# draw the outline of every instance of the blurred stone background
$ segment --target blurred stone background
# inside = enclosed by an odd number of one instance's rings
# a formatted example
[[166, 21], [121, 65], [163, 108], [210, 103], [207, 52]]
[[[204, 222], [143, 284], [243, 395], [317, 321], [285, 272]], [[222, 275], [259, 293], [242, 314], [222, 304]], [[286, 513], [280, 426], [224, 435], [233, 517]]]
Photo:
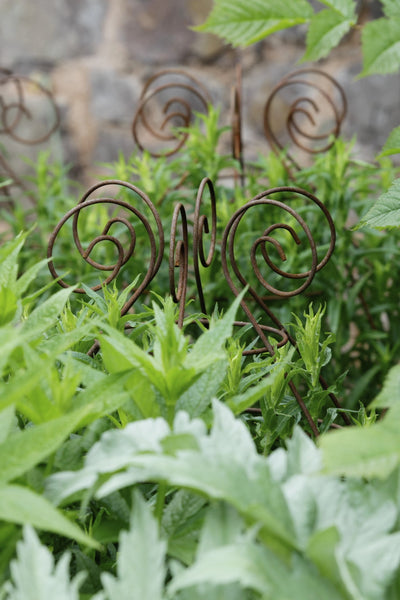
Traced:
[[[243, 66], [243, 127], [245, 156], [253, 156], [257, 151], [268, 152], [268, 145], [263, 132], [263, 109], [268, 95], [280, 78], [295, 69], [304, 51], [304, 28], [296, 28], [279, 33], [247, 49], [239, 51], [225, 45], [215, 36], [193, 32], [189, 26], [203, 22], [212, 6], [211, 0], [0, 0], [0, 66], [36, 79], [52, 90], [61, 112], [61, 129], [52, 141], [52, 151], [72, 165], [72, 175], [90, 183], [98, 166], [102, 162], [116, 160], [120, 151], [129, 156], [135, 148], [131, 130], [132, 119], [144, 81], [159, 69], [166, 67], [182, 67], [200, 79], [208, 88], [215, 103], [222, 105], [222, 120], [229, 124], [231, 89], [235, 76], [235, 65], [239, 60]], [[320, 61], [319, 66], [336, 77], [345, 89], [348, 101], [348, 114], [341, 132], [348, 138], [357, 135], [356, 151], [361, 158], [372, 159], [379, 150], [392, 129], [400, 123], [399, 101], [400, 79], [399, 74], [356, 79], [361, 69], [360, 35], [357, 31], [346, 38], [327, 60]], [[379, 3], [367, 0], [363, 2], [363, 19], [379, 16]], [[20, 149], [29, 156], [38, 149], [33, 147]], [[0, 143], [7, 148], [8, 141], [0, 134]], [[39, 105], [39, 113], [47, 110]]]

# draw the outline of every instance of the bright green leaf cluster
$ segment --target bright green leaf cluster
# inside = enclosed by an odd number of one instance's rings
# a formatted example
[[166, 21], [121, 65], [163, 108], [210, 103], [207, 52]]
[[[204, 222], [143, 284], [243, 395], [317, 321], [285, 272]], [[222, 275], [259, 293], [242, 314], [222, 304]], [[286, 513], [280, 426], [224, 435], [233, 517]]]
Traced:
[[388, 229], [400, 226], [400, 179], [396, 179], [388, 191], [380, 196], [376, 202], [364, 216], [358, 226], [359, 227], [367, 226], [381, 229], [388, 228]]
[[[306, 41], [306, 51], [302, 60], [315, 61], [326, 56], [357, 23], [356, 4], [353, 0], [342, 0], [338, 1], [320, 0], [327, 8], [316, 12], [308, 1], [302, 0], [292, 1], [281, 4], [272, 1], [260, 0], [252, 3], [251, 7], [243, 0], [215, 0], [213, 9], [205, 23], [194, 29], [215, 33], [236, 46], [247, 46], [264, 38], [277, 31], [304, 23], [309, 25]], [[362, 34], [363, 68], [361, 76], [366, 76], [375, 73], [393, 73], [400, 67], [400, 30], [399, 23], [400, 13], [397, 3], [393, 0], [385, 0], [383, 4], [385, 17], [364, 25]]]
[[273, 0], [256, 0], [250, 4], [244, 0], [216, 0], [214, 8], [205, 24], [196, 28], [199, 31], [207, 31], [215, 33], [236, 46], [251, 44], [274, 32], [306, 22], [312, 15], [312, 10], [307, 0], [288, 0], [284, 3], [278, 3]]
[[[205, 504], [191, 496], [192, 492], [204, 495], [210, 503], [200, 524], [200, 538], [194, 553], [184, 554], [189, 561], [188, 565], [177, 564], [163, 583], [168, 551], [149, 506], [135, 493], [130, 532], [121, 534], [121, 555], [118, 560], [117, 578], [103, 577], [104, 597], [110, 600], [140, 591], [152, 590], [154, 598], [177, 600], [184, 589], [188, 591], [186, 598], [203, 598], [202, 591], [212, 598], [218, 589], [223, 598], [239, 597], [275, 599], [296, 597], [307, 600], [311, 597], [344, 600], [351, 598], [389, 599], [397, 584], [400, 563], [397, 490], [398, 468], [383, 485], [352, 477], [352, 472], [340, 461], [345, 452], [361, 462], [356, 475], [371, 475], [371, 465], [361, 459], [367, 445], [358, 446], [360, 429], [352, 428], [325, 436], [322, 441], [322, 453], [304, 433], [297, 428], [286, 449], [275, 450], [267, 459], [258, 454], [245, 426], [222, 404], [213, 402], [214, 422], [209, 434], [199, 420], [190, 421], [186, 415], [177, 415], [173, 429], [162, 419], [132, 424], [125, 429], [105, 433], [88, 455], [83, 470], [56, 474], [49, 479], [48, 493], [58, 501], [88, 487], [99, 498], [148, 480], [167, 483], [171, 489], [187, 488], [165, 508], [169, 525], [163, 532], [171, 531], [172, 509], [182, 516], [182, 500], [192, 498], [192, 508], [201, 509]], [[372, 443], [368, 452], [378, 458], [382, 449]], [[363, 431], [372, 439], [377, 425]], [[338, 473], [327, 476], [321, 469], [324, 460], [325, 471]], [[129, 555], [132, 572], [124, 566]], [[386, 477], [390, 472], [386, 469], [378, 477]], [[341, 473], [349, 473], [349, 478], [342, 479]]]

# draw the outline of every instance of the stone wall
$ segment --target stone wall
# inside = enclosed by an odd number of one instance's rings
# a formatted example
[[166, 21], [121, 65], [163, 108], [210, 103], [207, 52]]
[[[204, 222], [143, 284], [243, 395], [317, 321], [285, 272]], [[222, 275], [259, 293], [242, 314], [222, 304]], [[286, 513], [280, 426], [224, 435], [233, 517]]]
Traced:
[[[61, 112], [61, 128], [52, 146], [53, 152], [62, 153], [66, 161], [72, 164], [74, 175], [88, 182], [94, 178], [98, 163], [116, 159], [121, 151], [128, 157], [135, 149], [131, 131], [132, 119], [144, 81], [159, 68], [177, 66], [190, 70], [207, 86], [215, 102], [222, 105], [222, 120], [229, 123], [231, 87], [235, 77], [235, 65], [239, 60], [243, 66], [243, 127], [246, 156], [252, 156], [258, 151], [267, 152], [268, 146], [263, 134], [263, 109], [268, 94], [281, 77], [296, 68], [304, 50], [304, 31], [299, 28], [276, 34], [254, 46], [239, 52], [224, 44], [214, 36], [193, 32], [189, 26], [204, 21], [213, 0], [14, 0], [0, 0], [0, 66], [37, 79], [51, 88]], [[362, 66], [358, 33], [352, 35], [319, 66], [335, 76], [345, 88], [348, 100], [348, 114], [342, 131], [347, 138], [357, 135], [357, 152], [363, 158], [371, 159], [384, 142], [392, 128], [400, 124], [399, 75], [379, 76], [356, 80]], [[21, 148], [25, 154], [33, 156], [37, 147]], [[376, 11], [376, 3], [369, 2], [370, 11]], [[9, 145], [5, 137], [0, 135], [0, 143]]]

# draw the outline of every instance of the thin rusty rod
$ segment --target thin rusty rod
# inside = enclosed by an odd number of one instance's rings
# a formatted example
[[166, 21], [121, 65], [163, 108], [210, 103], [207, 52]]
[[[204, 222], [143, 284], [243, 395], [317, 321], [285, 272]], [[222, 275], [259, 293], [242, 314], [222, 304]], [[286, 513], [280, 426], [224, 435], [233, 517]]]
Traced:
[[[181, 329], [183, 327], [187, 290], [188, 268], [188, 230], [186, 212], [182, 203], [178, 203], [175, 207], [173, 214], [171, 229], [169, 253], [169, 277], [170, 293], [172, 298], [175, 303], [179, 304], [178, 325]], [[177, 224], [180, 216], [182, 224], [182, 239], [176, 242]], [[179, 267], [179, 279], [177, 289], [175, 281], [175, 267]]]

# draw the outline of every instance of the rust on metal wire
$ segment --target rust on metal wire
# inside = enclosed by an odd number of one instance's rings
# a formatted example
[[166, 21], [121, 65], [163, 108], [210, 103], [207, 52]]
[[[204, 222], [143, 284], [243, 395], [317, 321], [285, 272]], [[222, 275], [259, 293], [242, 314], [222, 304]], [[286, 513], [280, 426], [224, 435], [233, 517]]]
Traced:
[[[182, 328], [183, 324], [185, 310], [188, 280], [188, 254], [189, 250], [188, 233], [188, 229], [186, 211], [182, 203], [178, 203], [175, 207], [172, 218], [169, 253], [169, 270], [170, 292], [172, 298], [175, 303], [179, 305], [178, 327]], [[182, 236], [178, 241], [176, 240], [179, 217], [181, 220]], [[179, 274], [178, 285], [176, 285], [175, 276], [175, 267], [179, 267]]]
[[[150, 256], [146, 271], [142, 276], [142, 279], [122, 308], [121, 315], [126, 314], [130, 308], [147, 287], [158, 271], [162, 259], [164, 248], [164, 234], [160, 218], [153, 204], [144, 192], [130, 183], [118, 180], [107, 180], [91, 187], [84, 195], [76, 206], [67, 212], [54, 229], [49, 239], [47, 252], [49, 270], [60, 286], [65, 287], [71, 287], [59, 274], [55, 265], [54, 247], [58, 236], [64, 225], [71, 219], [72, 225], [72, 233], [76, 248], [83, 260], [95, 269], [110, 273], [102, 282], [91, 287], [95, 291], [116, 279], [122, 268], [133, 256], [136, 248], [136, 234], [135, 227], [132, 223], [132, 219], [136, 219], [144, 228], [147, 234], [150, 250]], [[95, 206], [104, 206], [112, 210], [125, 211], [126, 216], [117, 215], [112, 217], [108, 217], [99, 235], [95, 236], [84, 248], [81, 242], [78, 225], [80, 215]], [[154, 224], [137, 208], [132, 204], [115, 196], [89, 197], [108, 186], [116, 186], [119, 191], [123, 189], [128, 190], [149, 209], [154, 220]], [[104, 265], [91, 258], [91, 253], [97, 245], [106, 242], [110, 242], [116, 250], [117, 258], [113, 264]], [[111, 228], [122, 224], [128, 233], [129, 243], [125, 249], [119, 239], [110, 233]], [[83, 287], [75, 287], [75, 293], [86, 293]]]
[[[314, 154], [327, 151], [333, 144], [335, 139], [340, 133], [341, 126], [347, 111], [347, 103], [344, 91], [340, 84], [329, 74], [317, 68], [305, 68], [296, 71], [286, 76], [275, 86], [267, 100], [264, 110], [264, 131], [273, 151], [278, 154], [285, 149], [285, 145], [276, 129], [276, 122], [281, 119], [281, 114], [276, 118], [273, 113], [274, 102], [284, 90], [290, 88], [291, 95], [290, 99], [285, 101], [290, 103], [286, 108], [286, 131], [288, 136], [287, 144], [299, 149], [305, 153]], [[290, 165], [296, 169], [300, 168], [293, 154], [287, 153], [287, 166], [290, 170]], [[279, 104], [280, 113], [284, 110], [284, 104]]]
[[153, 157], [170, 156], [179, 151], [185, 145], [188, 135], [183, 129], [187, 128], [192, 122], [195, 112], [207, 113], [211, 98], [206, 88], [198, 79], [182, 70], [178, 69], [165, 69], [154, 74], [146, 83], [142, 91], [132, 125], [132, 131], [135, 142], [142, 151], [147, 150]]
[[[222, 233], [220, 248], [223, 277], [234, 297], [247, 290], [240, 304], [245, 320], [236, 320], [234, 325], [253, 330], [255, 338], [244, 354], [275, 353], [277, 348], [289, 343], [296, 347], [296, 341], [270, 308], [269, 299], [288, 299], [306, 291], [319, 271], [327, 264], [335, 248], [336, 232], [330, 213], [319, 199], [308, 191], [291, 186], [267, 189], [239, 208], [231, 217]], [[124, 181], [110, 180], [92, 187], [55, 227], [48, 248], [49, 269], [61, 286], [68, 287], [64, 279], [59, 277], [53, 252], [56, 240], [63, 226], [70, 220], [75, 245], [82, 259], [93, 268], [109, 274], [102, 282], [91, 287], [95, 290], [112, 281], [135, 254], [137, 235], [134, 220], [138, 220], [145, 229], [150, 249], [150, 257], [141, 282], [132, 290], [121, 311], [123, 316], [146, 291], [160, 269], [164, 250], [164, 235], [160, 217], [152, 202], [140, 189]], [[207, 326], [214, 307], [208, 305], [201, 278], [202, 270], [211, 267], [217, 248], [217, 204], [213, 182], [206, 176], [198, 187], [192, 220], [188, 218], [185, 205], [179, 201], [172, 212], [169, 249], [169, 288], [172, 299], [178, 306], [178, 326], [183, 327], [188, 290], [195, 287], [195, 296], [203, 316], [202, 323]], [[132, 125], [133, 136], [138, 146], [155, 157], [170, 156], [184, 146], [194, 110], [206, 112], [211, 99], [204, 87], [197, 79], [181, 70], [167, 69], [156, 74], [146, 82]], [[346, 110], [346, 100], [342, 89], [331, 76], [317, 69], [303, 69], [289, 75], [274, 88], [266, 104], [264, 114], [264, 130], [273, 150], [280, 154], [285, 147], [273, 129], [272, 104], [283, 88], [309, 87], [313, 93], [310, 97], [303, 95], [294, 99], [285, 118], [290, 143], [305, 152], [314, 153], [329, 150], [339, 132]], [[232, 155], [240, 165], [233, 179], [243, 184], [245, 175], [242, 136], [242, 91], [241, 70], [238, 64], [232, 95]], [[81, 214], [97, 205], [107, 206], [109, 216], [97, 235], [89, 243], [80, 240], [78, 222]], [[306, 220], [304, 209], [308, 206], [320, 209], [330, 239], [324, 239], [323, 253]], [[287, 258], [285, 245], [288, 240], [303, 253], [308, 247], [309, 265], [299, 272]], [[116, 260], [111, 264], [104, 264], [92, 257], [96, 246], [108, 241], [115, 247]], [[318, 423], [314, 421], [297, 387], [291, 380], [289, 386], [314, 435], [319, 435]], [[110, 185], [133, 192], [129, 200], [108, 196], [92, 197]], [[329, 111], [332, 123], [328, 129], [321, 126], [317, 118]], [[151, 215], [151, 222], [132, 202], [132, 197], [141, 201]], [[247, 255], [238, 246], [237, 241], [244, 230], [247, 241]], [[288, 175], [298, 164], [292, 155], [286, 154]], [[123, 226], [128, 235], [128, 243], [121, 242], [115, 232]], [[340, 403], [331, 391], [329, 396], [336, 407], [340, 408]], [[89, 354], [98, 351], [98, 345], [94, 344]], [[322, 376], [320, 381], [323, 388], [329, 390]], [[326, 88], [330, 86], [334, 93], [333, 99]], [[75, 292], [84, 293], [84, 288], [76, 287]], [[344, 414], [343, 419], [348, 425], [348, 417]]]
[[244, 182], [245, 168], [243, 152], [242, 131], [242, 70], [239, 62], [236, 66], [236, 80], [231, 93], [231, 108], [232, 112], [231, 121], [232, 143], [232, 157], [239, 162], [239, 174], [235, 172], [235, 182], [239, 179], [243, 188], [244, 186]]
[[[48, 89], [38, 82], [31, 78], [15, 74], [8, 69], [0, 68], [0, 136], [5, 136], [17, 143], [30, 146], [45, 143], [60, 126], [60, 113], [52, 94]], [[51, 118], [49, 123], [43, 123], [39, 133], [32, 132], [31, 127], [27, 135], [25, 125], [29, 122], [37, 121], [37, 116], [34, 109], [32, 98], [45, 99], [50, 107]], [[12, 182], [27, 192], [26, 185], [11, 166], [2, 151], [0, 146], [0, 165], [6, 176], [11, 178]]]
[[[223, 234], [221, 245], [221, 259], [224, 276], [235, 297], [247, 286], [252, 299], [270, 319], [276, 329], [285, 340], [291, 339], [288, 333], [266, 303], [264, 297], [258, 293], [240, 267], [235, 246], [236, 238], [239, 226], [254, 209], [261, 208], [267, 221], [271, 214], [270, 208], [274, 207], [282, 212], [282, 216], [289, 216], [291, 221], [296, 222], [303, 232], [310, 249], [311, 264], [308, 270], [298, 273], [285, 271], [273, 261], [267, 247], [274, 248], [282, 263], [287, 259], [280, 241], [274, 238], [273, 234], [279, 230], [287, 231], [296, 244], [300, 245], [300, 239], [292, 224], [283, 222], [271, 223], [260, 233], [254, 232], [254, 240], [251, 246], [247, 264], [251, 265], [253, 274], [258, 284], [276, 297], [284, 299], [300, 294], [310, 285], [316, 273], [325, 266], [333, 252], [336, 238], [334, 225], [330, 214], [322, 202], [315, 196], [308, 191], [293, 187], [277, 187], [263, 192], [237, 210], [232, 216], [227, 225]], [[304, 219], [289, 203], [296, 198], [316, 204], [321, 210], [328, 224], [330, 232], [330, 241], [327, 251], [322, 259], [318, 260], [317, 245], [311, 232]], [[295, 288], [290, 290], [280, 289], [268, 282], [261, 271], [259, 264], [260, 258], [270, 274], [276, 274], [285, 280], [299, 281]], [[273, 355], [273, 346], [245, 301], [242, 301], [242, 307], [250, 320], [254, 329], [265, 345], [264, 349]], [[274, 199], [278, 194], [280, 199]], [[281, 194], [285, 194], [284, 201]], [[235, 284], [233, 276], [237, 279]], [[238, 257], [243, 261], [243, 256]]]
[[[216, 200], [214, 187], [210, 179], [207, 177], [201, 181], [196, 198], [195, 209], [193, 224], [193, 263], [198, 299], [201, 310], [204, 314], [209, 314], [207, 310], [201, 281], [200, 264], [206, 268], [210, 266], [214, 256], [216, 244], [217, 226], [217, 221]], [[211, 232], [210, 229], [209, 220], [206, 215], [200, 214], [203, 203], [203, 198], [206, 187], [208, 188], [210, 198], [211, 210]], [[204, 234], [211, 234], [210, 245], [207, 257], [204, 247]]]
[[[276, 348], [288, 343], [296, 345], [296, 341], [291, 336], [250, 281], [251, 276], [265, 289], [283, 300], [303, 292], [311, 283], [316, 273], [326, 265], [333, 252], [335, 243], [335, 229], [330, 215], [322, 202], [310, 192], [294, 187], [278, 187], [263, 192], [245, 204], [232, 215], [222, 235], [221, 256], [223, 275], [234, 296], [238, 296], [243, 289], [247, 288], [247, 296], [241, 300], [241, 306], [247, 320], [236, 320], [235, 326], [251, 327], [262, 347], [253, 347], [245, 354], [259, 354], [267, 351], [273, 357]], [[50, 238], [48, 248], [49, 268], [52, 275], [63, 288], [70, 285], [58, 274], [53, 253], [56, 241], [62, 228], [70, 219], [72, 226], [72, 234], [77, 250], [84, 261], [94, 268], [109, 273], [102, 283], [92, 286], [92, 290], [98, 290], [106, 283], [113, 281], [135, 253], [136, 243], [136, 231], [131, 218], [138, 219], [146, 230], [150, 247], [150, 259], [141, 281], [133, 291], [121, 310], [121, 315], [125, 314], [146, 290], [160, 269], [164, 248], [164, 235], [160, 218], [152, 202], [141, 190], [129, 183], [117, 180], [107, 180], [90, 188], [75, 207], [66, 213], [55, 228]], [[170, 294], [179, 307], [178, 326], [183, 325], [190, 270], [190, 255], [198, 299], [206, 326], [213, 307], [207, 307], [201, 280], [201, 268], [211, 267], [217, 243], [217, 208], [214, 188], [210, 179], [206, 177], [202, 180], [197, 193], [193, 220], [192, 247], [189, 240], [190, 229], [184, 205], [178, 202], [173, 211], [170, 235], [169, 258]], [[279, 231], [285, 231], [297, 245], [307, 243], [310, 250], [311, 263], [308, 269], [295, 273], [285, 271], [271, 258], [269, 248], [273, 248], [280, 260], [285, 262], [286, 256], [282, 243], [273, 236]], [[318, 255], [317, 244], [303, 217], [290, 205], [294, 199], [317, 206], [321, 210], [330, 230], [330, 241], [321, 259]], [[98, 235], [84, 245], [80, 240], [78, 224], [81, 213], [98, 205], [125, 211], [127, 216], [116, 215], [108, 218]], [[250, 272], [245, 274], [239, 264], [235, 244], [240, 226], [254, 210], [262, 210], [256, 221], [260, 226], [259, 231], [250, 230], [253, 238], [248, 257], [241, 255], [240, 260]], [[146, 216], [132, 203], [111, 196], [91, 197], [96, 193], [111, 185], [134, 193], [132, 197], [141, 201], [150, 212], [154, 223], [150, 223]], [[113, 264], [103, 265], [90, 256], [95, 246], [106, 241], [111, 242], [115, 248], [117, 259]], [[296, 386], [290, 381], [290, 387], [314, 434], [318, 436], [318, 428], [311, 416]], [[268, 277], [261, 270], [295, 283], [295, 289], [289, 290], [281, 289], [267, 281]], [[128, 233], [129, 242], [124, 246], [110, 230], [117, 225], [124, 227]], [[272, 208], [280, 210], [288, 222], [267, 223], [271, 220]], [[210, 222], [203, 209], [205, 190], [210, 198]], [[204, 236], [208, 233], [210, 237], [207, 253]], [[260, 314], [268, 319], [269, 323], [260, 323]], [[329, 395], [336, 406], [340, 406], [335, 396]], [[90, 351], [92, 355], [99, 347], [95, 344]], [[84, 293], [84, 288], [76, 287], [75, 292]], [[303, 232], [301, 236], [295, 230], [296, 225]], [[174, 275], [178, 268], [178, 281]], [[260, 260], [265, 267], [260, 267]]]

